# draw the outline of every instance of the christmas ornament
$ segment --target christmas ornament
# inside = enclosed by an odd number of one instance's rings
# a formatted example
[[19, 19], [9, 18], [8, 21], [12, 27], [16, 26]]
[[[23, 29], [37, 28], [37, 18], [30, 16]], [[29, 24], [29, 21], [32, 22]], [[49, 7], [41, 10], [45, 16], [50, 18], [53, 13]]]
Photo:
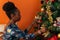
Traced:
[[60, 32], [58, 35], [58, 38], [60, 38]]
[[60, 17], [55, 18], [57, 19], [57, 26], [60, 27]]
[[41, 8], [41, 12], [45, 11], [44, 10], [44, 8]]
[[51, 36], [53, 37], [48, 38], [48, 40], [58, 40], [58, 39], [56, 35]]
[[54, 22], [53, 26], [56, 27], [57, 25], [57, 21], [54, 21]]
[[35, 19], [40, 19], [38, 14], [36, 17], [35, 15]]

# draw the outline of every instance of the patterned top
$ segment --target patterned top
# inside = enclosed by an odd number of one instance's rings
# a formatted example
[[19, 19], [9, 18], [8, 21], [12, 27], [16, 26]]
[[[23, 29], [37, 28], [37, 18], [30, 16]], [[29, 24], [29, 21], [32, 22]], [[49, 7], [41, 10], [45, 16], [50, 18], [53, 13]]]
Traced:
[[29, 34], [27, 34], [27, 33], [22, 31], [19, 29], [18, 28], [16, 24], [10, 24], [6, 29], [4, 35], [3, 36], [3, 40], [20, 40], [18, 39], [23, 38], [27, 40], [28, 40], [32, 38], [34, 38], [34, 34], [33, 33]]

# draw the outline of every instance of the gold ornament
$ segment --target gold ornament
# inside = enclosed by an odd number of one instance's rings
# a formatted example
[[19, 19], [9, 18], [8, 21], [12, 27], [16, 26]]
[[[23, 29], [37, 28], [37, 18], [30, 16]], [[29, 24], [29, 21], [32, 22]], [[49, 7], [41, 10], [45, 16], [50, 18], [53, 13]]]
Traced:
[[58, 35], [58, 38], [60, 38], [60, 32]]
[[50, 6], [47, 6], [47, 10], [46, 13], [48, 14], [49, 18], [48, 18], [51, 23], [53, 23], [53, 19], [51, 15], [52, 15], [52, 13], [50, 9]]
[[41, 12], [45, 11], [44, 10], [44, 8], [41, 8]]

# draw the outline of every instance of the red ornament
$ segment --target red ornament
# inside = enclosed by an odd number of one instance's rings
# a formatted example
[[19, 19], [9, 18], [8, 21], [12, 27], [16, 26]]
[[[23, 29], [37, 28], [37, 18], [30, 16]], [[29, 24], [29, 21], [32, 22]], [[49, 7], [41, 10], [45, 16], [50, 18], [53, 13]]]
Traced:
[[46, 0], [46, 4], [48, 1], [49, 0]]
[[54, 35], [50, 38], [47, 39], [49, 40], [58, 40], [58, 37], [55, 35]]

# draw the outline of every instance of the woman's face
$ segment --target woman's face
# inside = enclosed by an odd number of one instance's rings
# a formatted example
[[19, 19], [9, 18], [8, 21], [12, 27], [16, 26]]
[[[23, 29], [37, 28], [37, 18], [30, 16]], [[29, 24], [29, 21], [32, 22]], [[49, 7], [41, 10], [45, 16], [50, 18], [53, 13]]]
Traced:
[[15, 22], [20, 20], [21, 18], [20, 11], [18, 9], [15, 11], [14, 20]]

